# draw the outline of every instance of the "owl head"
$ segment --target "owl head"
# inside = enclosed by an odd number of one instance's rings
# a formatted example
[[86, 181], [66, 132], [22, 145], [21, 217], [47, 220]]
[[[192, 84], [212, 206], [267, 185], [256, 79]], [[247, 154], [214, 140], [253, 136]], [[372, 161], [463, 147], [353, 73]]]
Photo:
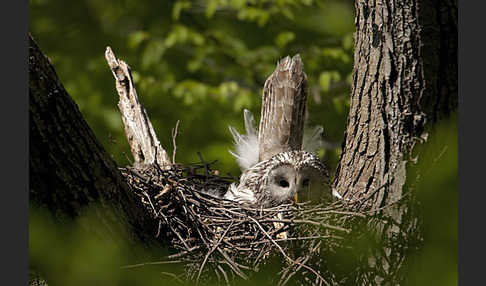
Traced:
[[293, 200], [298, 194], [299, 200], [311, 200], [315, 202], [319, 200], [332, 201], [332, 197], [328, 182], [329, 176], [325, 167], [316, 155], [305, 151], [290, 151], [279, 153], [267, 160], [262, 161], [251, 167], [245, 170], [241, 177], [239, 185], [233, 184], [225, 195], [225, 198], [228, 199], [265, 207], [270, 207]]

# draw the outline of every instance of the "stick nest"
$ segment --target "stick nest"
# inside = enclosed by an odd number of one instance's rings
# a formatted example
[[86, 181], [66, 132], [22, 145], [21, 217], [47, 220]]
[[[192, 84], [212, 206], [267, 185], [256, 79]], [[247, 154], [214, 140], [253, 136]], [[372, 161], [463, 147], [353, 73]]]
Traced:
[[183, 263], [185, 268], [183, 280], [199, 283], [224, 283], [229, 284], [237, 277], [247, 280], [269, 265], [271, 261], [280, 263], [278, 273], [270, 278], [269, 283], [276, 284], [328, 285], [342, 283], [327, 267], [326, 258], [342, 246], [343, 237], [352, 231], [346, 227], [353, 220], [363, 216], [351, 211], [343, 202], [337, 202], [331, 205], [300, 203], [289, 203], [270, 208], [258, 208], [247, 206], [212, 196], [207, 192], [223, 194], [235, 179], [216, 175], [210, 169], [210, 164], [203, 163], [185, 166], [173, 165], [171, 169], [165, 170], [156, 165], [142, 168], [122, 167], [122, 172], [135, 193], [139, 196], [148, 211], [160, 224], [156, 236], [170, 243], [175, 253], [166, 257], [166, 263]]

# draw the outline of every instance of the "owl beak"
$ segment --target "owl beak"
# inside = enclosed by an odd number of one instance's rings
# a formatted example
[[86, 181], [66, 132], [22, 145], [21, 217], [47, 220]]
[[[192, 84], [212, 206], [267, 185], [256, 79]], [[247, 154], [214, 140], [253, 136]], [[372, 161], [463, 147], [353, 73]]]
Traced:
[[298, 195], [299, 194], [295, 193], [294, 198], [294, 202], [297, 203], [298, 203]]

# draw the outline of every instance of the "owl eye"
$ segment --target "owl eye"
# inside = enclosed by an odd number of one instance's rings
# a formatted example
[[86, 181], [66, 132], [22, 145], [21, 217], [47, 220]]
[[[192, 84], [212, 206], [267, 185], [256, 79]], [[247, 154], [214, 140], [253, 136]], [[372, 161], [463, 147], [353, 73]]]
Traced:
[[303, 180], [302, 184], [305, 188], [306, 187], [309, 185], [310, 181], [308, 178], [307, 178]]
[[289, 186], [289, 182], [287, 180], [283, 179], [282, 178], [279, 182], [279, 185], [284, 188], [290, 187]]

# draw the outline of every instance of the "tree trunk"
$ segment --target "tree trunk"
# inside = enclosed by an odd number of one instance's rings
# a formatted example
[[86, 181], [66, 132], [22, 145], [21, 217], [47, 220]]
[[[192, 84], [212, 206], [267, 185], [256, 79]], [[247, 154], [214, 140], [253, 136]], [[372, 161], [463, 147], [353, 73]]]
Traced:
[[[83, 118], [77, 106], [70, 97], [60, 82], [48, 58], [44, 56], [29, 33], [29, 82], [30, 158], [29, 162], [30, 202], [37, 207], [46, 208], [61, 222], [77, 217], [87, 211], [95, 211], [99, 219], [114, 237], [124, 237], [127, 242], [143, 241], [150, 242], [156, 230], [153, 220], [149, 218], [140, 201], [125, 182], [114, 161], [100, 144]], [[128, 226], [128, 238], [125, 234]]]
[[356, 23], [354, 67], [350, 106], [342, 153], [335, 177], [334, 186], [339, 193], [350, 199], [357, 199], [365, 197], [376, 191], [373, 196], [372, 204], [375, 208], [398, 201], [402, 196], [402, 188], [405, 182], [406, 163], [416, 142], [426, 138], [424, 130], [426, 122], [432, 123], [454, 111], [457, 107], [457, 4], [454, 0], [444, 1], [425, 1], [411, 0], [395, 2], [391, 0], [377, 1], [356, 1]]
[[443, 117], [447, 117], [457, 109], [457, 2], [453, 0], [440, 1], [436, 0], [427, 1], [409, 0], [402, 1], [384, 0], [355, 1], [355, 23], [356, 27], [353, 78], [350, 106], [342, 152], [333, 183], [335, 190], [348, 200], [366, 202], [365, 207], [380, 210], [387, 223], [379, 224], [377, 231], [386, 244], [395, 245], [391, 254], [391, 248], [383, 247], [369, 261], [375, 271], [374, 283], [383, 284], [401, 282], [403, 277], [399, 277], [407, 248], [398, 249], [393, 240], [404, 236], [420, 236], [419, 221], [408, 198], [404, 201], [406, 177], [407, 163], [417, 159], [412, 157], [414, 145], [427, 139], [426, 129]]

